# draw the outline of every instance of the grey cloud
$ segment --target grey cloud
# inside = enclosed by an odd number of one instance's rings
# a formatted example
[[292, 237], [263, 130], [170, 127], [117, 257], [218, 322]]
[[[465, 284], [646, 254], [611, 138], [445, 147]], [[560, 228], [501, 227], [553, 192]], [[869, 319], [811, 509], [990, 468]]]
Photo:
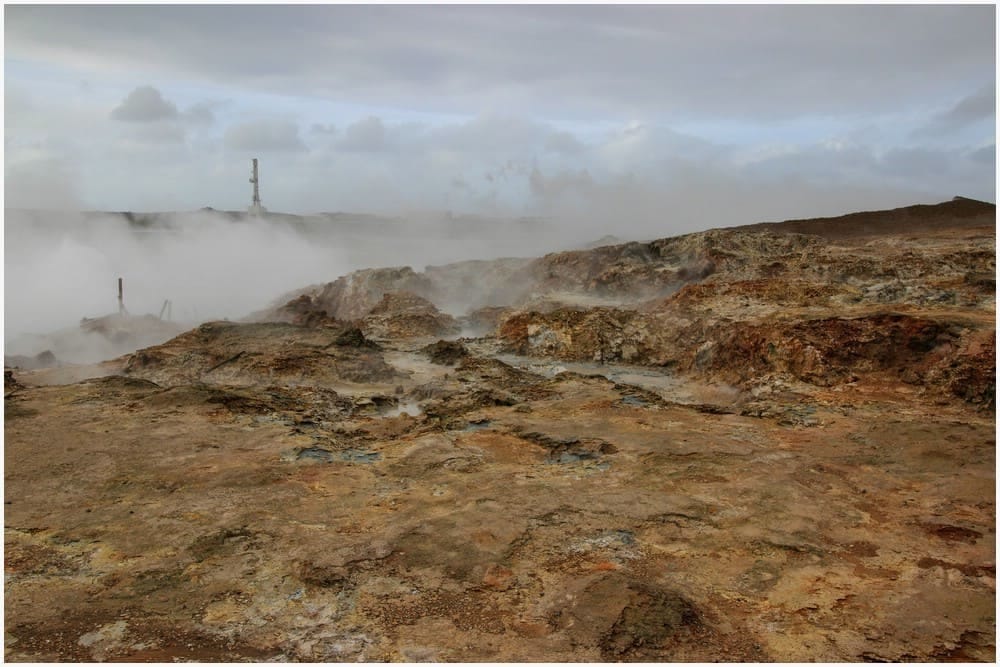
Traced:
[[336, 134], [337, 130], [335, 124], [329, 124], [313, 123], [310, 128], [310, 133], [317, 135], [325, 135], [332, 136]]
[[48, 210], [71, 210], [80, 208], [79, 193], [76, 186], [78, 176], [64, 160], [46, 157], [11, 164], [8, 157], [8, 164], [5, 169], [5, 208], [28, 208]]
[[210, 125], [214, 123], [215, 117], [212, 108], [212, 104], [206, 102], [202, 102], [194, 105], [185, 111], [183, 115], [184, 119], [195, 124]]
[[435, 146], [463, 153], [507, 154], [541, 150], [553, 131], [549, 126], [519, 116], [492, 114], [483, 114], [467, 122], [451, 124], [433, 129], [426, 138], [427, 142]]
[[147, 123], [135, 128], [129, 135], [136, 142], [150, 145], [167, 144], [182, 144], [185, 140], [185, 134], [183, 129], [175, 122], [161, 122]]
[[869, 182], [876, 182], [883, 167], [870, 145], [856, 144], [834, 145], [821, 144], [815, 145], [798, 146], [793, 149], [743, 166], [740, 172], [746, 178], [768, 178], [774, 180], [779, 180], [790, 176], [815, 182], [826, 182], [841, 183], [846, 181]]
[[979, 121], [984, 121], [995, 117], [995, 103], [996, 91], [995, 84], [989, 84], [962, 99], [951, 109], [934, 117], [925, 125], [914, 131], [913, 136], [917, 138], [942, 135], [954, 132]]
[[149, 85], [137, 87], [129, 93], [120, 105], [111, 111], [110, 117], [115, 120], [130, 122], [151, 122], [164, 119], [177, 118], [178, 110], [174, 104], [164, 99], [159, 90]]
[[595, 187], [595, 182], [588, 170], [584, 169], [578, 171], [572, 170], [561, 171], [552, 176], [546, 176], [536, 165], [529, 175], [529, 186], [532, 193], [535, 197], [544, 200], [548, 200], [561, 197], [567, 194], [588, 195], [592, 193]]
[[529, 165], [523, 162], [518, 162], [508, 159], [506, 162], [484, 172], [484, 178], [487, 182], [492, 183], [500, 182], [507, 183], [519, 176], [530, 176], [533, 171], [537, 169], [537, 165]]
[[506, 178], [512, 176], [525, 176], [529, 174], [532, 168], [536, 166], [535, 164], [530, 165], [524, 162], [516, 162], [512, 160], [508, 160], [501, 168], [501, 174]]
[[39, 107], [30, 94], [21, 86], [13, 85], [8, 82], [5, 87], [4, 102], [4, 118], [5, 130], [9, 133], [10, 129], [17, 126], [23, 121], [34, 119], [38, 115]]
[[377, 152], [386, 148], [386, 129], [380, 118], [373, 116], [356, 122], [346, 128], [344, 137], [338, 144], [338, 148], [348, 151], [369, 152]]
[[224, 136], [224, 144], [227, 149], [236, 151], [289, 152], [305, 151], [306, 147], [299, 136], [298, 126], [294, 122], [278, 120], [255, 120], [242, 123], [228, 128]]
[[733, 170], [736, 182], [743, 185], [761, 183], [777, 184], [791, 180], [832, 191], [842, 188], [873, 190], [880, 187], [923, 193], [943, 198], [959, 194], [993, 200], [995, 189], [994, 170], [975, 160], [979, 152], [970, 154], [964, 149], [927, 146], [898, 146], [881, 153], [869, 145], [849, 145], [841, 146], [813, 145]]
[[883, 158], [883, 165], [895, 176], [910, 179], [926, 179], [930, 177], [939, 177], [949, 170], [952, 156], [942, 151], [916, 147], [917, 148], [899, 148], [889, 151]]
[[545, 146], [546, 150], [555, 153], [567, 155], [574, 155], [583, 151], [586, 147], [572, 134], [565, 131], [558, 131], [550, 134], [546, 141]]
[[996, 92], [995, 85], [989, 85], [962, 100], [951, 110], [945, 115], [948, 120], [957, 124], [964, 124], [978, 120], [988, 118], [995, 115], [995, 102]]
[[882, 161], [882, 170], [878, 175], [880, 180], [902, 184], [920, 184], [928, 189], [951, 195], [958, 194], [995, 202], [995, 170], [991, 159], [994, 146], [990, 146], [970, 154], [963, 149], [924, 147], [900, 148], [887, 152]]
[[641, 136], [645, 134], [647, 130], [646, 126], [642, 124], [633, 124], [635, 125], [630, 125], [623, 129], [621, 133], [624, 137], [634, 137]]
[[[107, 200], [134, 195], [136, 154], [156, 184], [172, 179], [184, 197], [193, 198], [194, 163], [217, 166], [247, 153], [275, 151], [267, 172], [287, 175], [286, 182], [269, 185], [264, 200], [278, 211], [280, 187], [291, 206], [388, 207], [387, 190], [400, 200], [474, 204], [482, 191], [511, 207], [576, 199], [606, 202], [603, 215], [614, 218], [611, 202], [629, 211], [630, 197], [664, 203], [654, 192], [665, 188], [677, 207], [685, 196], [702, 203], [737, 192], [761, 211], [779, 211], [740, 189], [759, 186], [771, 196], [784, 196], [780, 184], [803, 184], [813, 194], [860, 186], [920, 192], [982, 196], [994, 190], [992, 132], [981, 132], [993, 111], [992, 90], [975, 87], [994, 78], [995, 8], [990, 6], [439, 6], [12, 6], [5, 7], [8, 68], [6, 129], [19, 143], [53, 135], [71, 144], [59, 157], [92, 156], [87, 189], [104, 189]], [[169, 81], [192, 91], [218, 85], [216, 95], [239, 100], [226, 114], [208, 102], [179, 110], [158, 92], [145, 122], [110, 122], [107, 114], [117, 100], [100, 100], [109, 76], [142, 81]], [[67, 83], [63, 95], [85, 76], [95, 90], [65, 103], [29, 79], [36, 66], [48, 67]], [[916, 125], [913, 109], [931, 109], [945, 131], [918, 142], [896, 139]], [[733, 137], [735, 147], [676, 132], [672, 126]], [[231, 179], [242, 203], [243, 163]], [[816, 139], [829, 133], [847, 140], [823, 145]], [[451, 181], [457, 175], [475, 191], [467, 194]], [[139, 27], [157, 23], [155, 40]], [[26, 87], [32, 94], [19, 102], [16, 87]], [[168, 159], [189, 167], [169, 173]], [[424, 125], [400, 123], [406, 117], [423, 119]], [[628, 183], [629, 171], [648, 189]], [[343, 109], [365, 109], [345, 119]], [[846, 197], [841, 212], [854, 206]]]
[[719, 166], [704, 166], [666, 177], [654, 174], [608, 176], [599, 178], [577, 170], [566, 170], [547, 173], [537, 168], [529, 177], [536, 192], [537, 210], [576, 234], [597, 237], [610, 232], [627, 239], [657, 238], [690, 231], [763, 221], [841, 214], [848, 211], [895, 207], [921, 201], [938, 201], [944, 197], [916, 189], [882, 184], [875, 186], [825, 182], [817, 183], [791, 174], [781, 179], [748, 178], [734, 170]]
[[996, 147], [994, 143], [971, 152], [968, 156], [970, 160], [984, 165], [995, 166], [996, 156]]
[[[138, 67], [273, 92], [297, 92], [376, 104], [420, 104], [425, 110], [481, 111], [484, 107], [572, 114], [599, 111], [698, 114], [708, 111], [722, 117], [751, 114], [763, 119], [786, 118], [807, 113], [895, 109], [934, 98], [945, 81], [994, 78], [994, 6], [871, 5], [805, 6], [442, 6], [432, 7], [382, 6], [15, 6], [6, 7], [7, 56], [81, 64], [100, 69], [133, 62]], [[157, 24], [159, 40], [151, 44], [144, 26]]]

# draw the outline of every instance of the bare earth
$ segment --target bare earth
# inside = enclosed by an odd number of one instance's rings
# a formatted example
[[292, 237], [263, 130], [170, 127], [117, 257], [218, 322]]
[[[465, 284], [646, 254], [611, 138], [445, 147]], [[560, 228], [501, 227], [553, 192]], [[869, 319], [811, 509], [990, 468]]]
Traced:
[[100, 365], [10, 372], [5, 379], [5, 659], [9, 661], [995, 661], [995, 207], [966, 200], [849, 218], [719, 230], [672, 239], [483, 264], [362, 272], [296, 294], [287, 305], [258, 313], [255, 322], [205, 324], [170, 341]]

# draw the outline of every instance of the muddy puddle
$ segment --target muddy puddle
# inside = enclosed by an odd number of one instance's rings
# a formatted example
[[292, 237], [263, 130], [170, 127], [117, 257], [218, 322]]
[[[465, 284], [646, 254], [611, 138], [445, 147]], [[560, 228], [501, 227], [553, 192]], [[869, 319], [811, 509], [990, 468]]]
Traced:
[[379, 452], [361, 450], [352, 448], [338, 451], [334, 451], [318, 447], [308, 447], [290, 450], [283, 453], [282, 460], [287, 462], [326, 463], [341, 462], [370, 464], [379, 461], [382, 457]]
[[588, 467], [602, 471], [608, 470], [611, 466], [610, 462], [600, 460], [600, 456], [592, 452], [580, 451], [566, 451], [556, 454], [552, 454], [544, 461], [548, 464], [562, 464], [562, 465], [579, 463], [590, 464]]
[[432, 363], [420, 352], [387, 349], [383, 352], [385, 361], [391, 366], [409, 375], [409, 381], [418, 384], [422, 384], [432, 381], [441, 379], [454, 369], [448, 367]]
[[[667, 400], [683, 403], [705, 400], [701, 397], [702, 392], [688, 380], [682, 380], [670, 374], [648, 368], [621, 364], [604, 364], [588, 362], [550, 361], [519, 355], [505, 353], [494, 355], [496, 359], [513, 366], [550, 378], [565, 372], [571, 372], [587, 375], [600, 375], [616, 383], [629, 385], [653, 392]], [[642, 406], [647, 403], [636, 397], [627, 397], [627, 405]]]
[[493, 423], [491, 420], [485, 419], [469, 422], [463, 430], [465, 432], [473, 432], [491, 429]]
[[423, 414], [423, 409], [417, 402], [404, 402], [394, 406], [380, 411], [380, 416], [390, 418], [405, 415], [416, 417]]

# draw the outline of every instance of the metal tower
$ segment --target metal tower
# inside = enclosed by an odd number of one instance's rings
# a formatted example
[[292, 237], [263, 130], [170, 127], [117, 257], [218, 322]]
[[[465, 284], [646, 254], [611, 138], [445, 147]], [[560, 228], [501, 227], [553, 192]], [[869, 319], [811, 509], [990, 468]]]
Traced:
[[253, 192], [252, 203], [248, 210], [251, 215], [261, 215], [266, 213], [266, 209], [262, 206], [259, 194], [258, 158], [252, 158], [252, 173], [249, 181], [253, 186]]

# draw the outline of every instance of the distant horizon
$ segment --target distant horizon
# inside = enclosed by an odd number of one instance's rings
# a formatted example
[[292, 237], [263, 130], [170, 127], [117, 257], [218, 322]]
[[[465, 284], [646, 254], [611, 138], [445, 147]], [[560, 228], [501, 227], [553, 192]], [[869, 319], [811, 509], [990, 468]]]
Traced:
[[[269, 215], [306, 218], [324, 216], [359, 216], [388, 219], [409, 215], [436, 214], [458, 219], [467, 218], [478, 218], [486, 220], [536, 220], [555, 219], [551, 216], [539, 215], [504, 215], [445, 209], [417, 209], [383, 213], [359, 210], [330, 210], [298, 213], [268, 209], [261, 217], [265, 218]], [[247, 207], [240, 209], [225, 209], [208, 206], [190, 209], [159, 210], [107, 209], [53, 209], [5, 206], [4, 210], [28, 212], [49, 213], [118, 214], [149, 215], [165, 215], [204, 212], [208, 211], [220, 213], [250, 215]], [[815, 218], [826, 218], [855, 213], [893, 210], [915, 206], [923, 206], [943, 204], [951, 201], [962, 200], [996, 206], [996, 202], [962, 195], [956, 195], [950, 198], [931, 201], [918, 201], [908, 204], [884, 208], [848, 210], [841, 214], [813, 216]], [[807, 219], [812, 218], [785, 218], [780, 221], [788, 220]]]

